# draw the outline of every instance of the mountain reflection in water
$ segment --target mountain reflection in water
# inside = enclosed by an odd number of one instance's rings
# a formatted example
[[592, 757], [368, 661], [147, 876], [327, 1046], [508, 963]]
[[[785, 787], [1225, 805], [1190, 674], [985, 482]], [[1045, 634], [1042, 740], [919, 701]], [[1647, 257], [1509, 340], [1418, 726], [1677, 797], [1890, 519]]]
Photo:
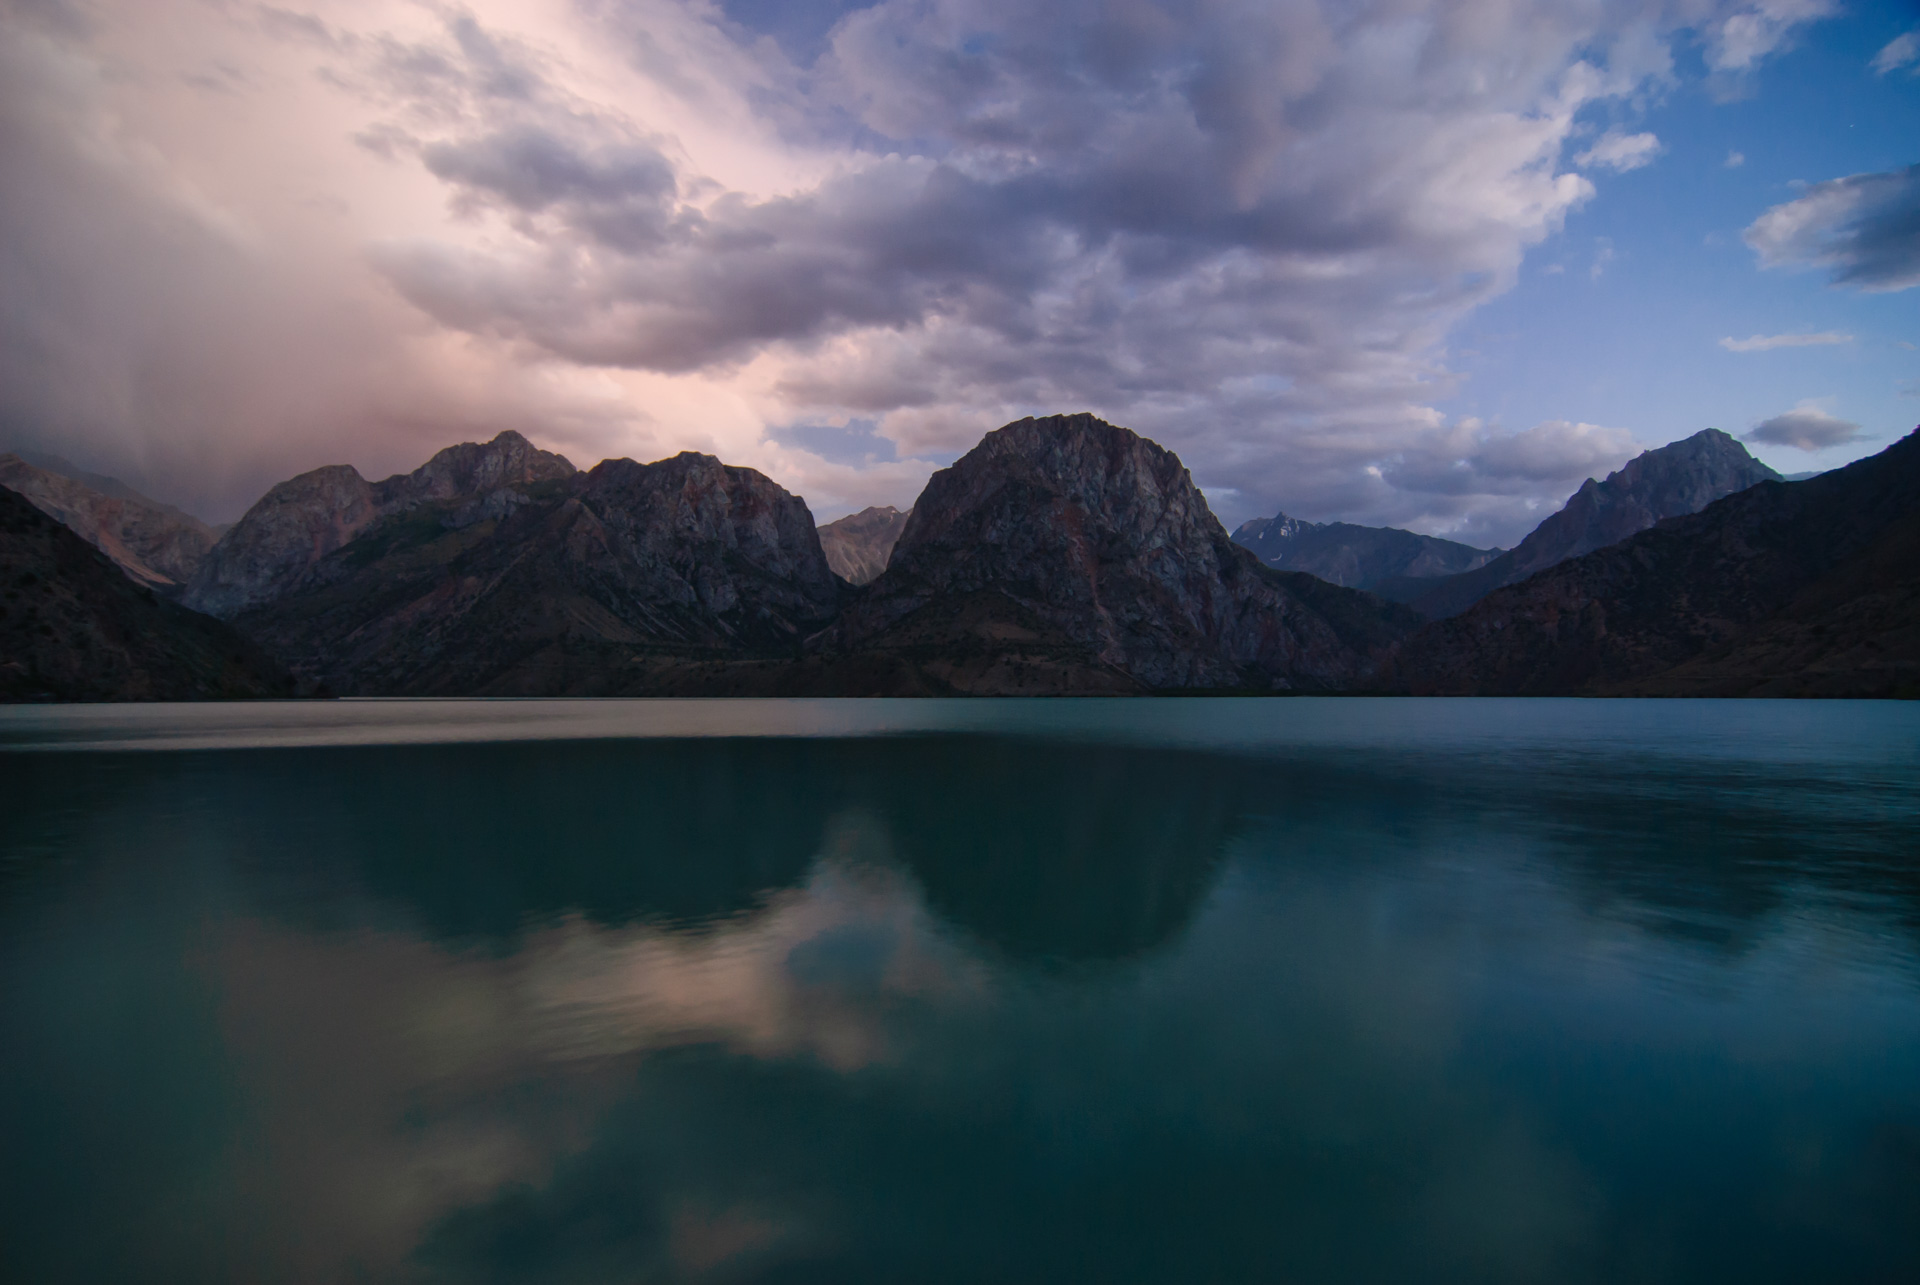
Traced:
[[1920, 736], [1881, 714], [1880, 741], [1843, 763], [1563, 743], [1214, 747], [972, 730], [811, 739], [683, 738], [0, 756], [8, 797], [0, 825], [0, 1142], [8, 1154], [0, 1275], [19, 1280], [906, 1281], [1892, 1280], [1920, 1273]]

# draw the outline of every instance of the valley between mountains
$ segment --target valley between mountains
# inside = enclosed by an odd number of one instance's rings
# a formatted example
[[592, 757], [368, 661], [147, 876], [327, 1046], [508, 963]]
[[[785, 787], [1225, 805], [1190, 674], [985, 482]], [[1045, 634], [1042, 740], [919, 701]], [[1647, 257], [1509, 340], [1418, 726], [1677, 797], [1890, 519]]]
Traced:
[[647, 464], [611, 459], [585, 471], [513, 433], [444, 449], [414, 472], [371, 483], [349, 466], [324, 467], [279, 484], [224, 531], [57, 461], [0, 456], [0, 699], [19, 701], [267, 696], [1010, 695], [1242, 693], [1572, 694], [1914, 696], [1920, 685], [1920, 434], [1835, 472], [1787, 483], [1715, 429], [1644, 454], [1604, 480], [1590, 480], [1514, 550], [1484, 550], [1411, 532], [1275, 517], [1226, 532], [1176, 455], [1128, 430], [1086, 414], [1024, 419], [997, 430], [932, 479], [910, 510], [872, 509], [817, 528], [805, 502], [756, 471], [692, 452]]

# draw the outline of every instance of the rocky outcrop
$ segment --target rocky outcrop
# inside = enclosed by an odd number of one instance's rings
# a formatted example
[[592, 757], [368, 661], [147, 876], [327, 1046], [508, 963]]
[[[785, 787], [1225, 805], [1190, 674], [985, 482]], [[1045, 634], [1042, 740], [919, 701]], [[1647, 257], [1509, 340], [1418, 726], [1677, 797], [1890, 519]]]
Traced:
[[953, 466], [935, 473], [914, 508], [885, 571], [813, 649], [842, 655], [891, 654], [919, 667], [936, 689], [982, 692], [1208, 689], [1329, 690], [1354, 684], [1383, 649], [1417, 622], [1411, 612], [1303, 574], [1275, 572], [1231, 540], [1175, 455], [1129, 431], [1084, 414], [1022, 420], [995, 431]]
[[882, 573], [912, 511], [902, 512], [890, 506], [868, 508], [818, 528], [823, 550], [834, 573], [853, 585], [866, 585]]
[[335, 692], [360, 694], [599, 695], [675, 690], [673, 676], [691, 665], [795, 657], [804, 638], [832, 621], [843, 589], [828, 566], [805, 504], [754, 470], [727, 466], [709, 456], [687, 453], [654, 464], [607, 460], [588, 473], [516, 487], [517, 502], [498, 512], [484, 511], [459, 490], [379, 518], [308, 568], [297, 587], [236, 616], [237, 623], [308, 678]]
[[1391, 577], [1424, 578], [1454, 575], [1479, 568], [1500, 555], [1502, 550], [1483, 550], [1452, 541], [1394, 528], [1376, 528], [1341, 522], [1311, 523], [1281, 513], [1270, 519], [1257, 519], [1243, 524], [1233, 532], [1233, 541], [1253, 551], [1264, 564], [1282, 570], [1303, 572], [1341, 586], [1366, 590]]
[[148, 587], [133, 582], [102, 552], [15, 492], [0, 487], [0, 700], [122, 701], [133, 700], [184, 700], [291, 695], [294, 689], [288, 676], [229, 626], [165, 600]]
[[[86, 475], [87, 481], [30, 463], [17, 454], [0, 455], [0, 484], [18, 494], [100, 550], [135, 581], [165, 592], [175, 592], [189, 580], [218, 539], [213, 527], [174, 508], [152, 500], [114, 480]], [[108, 483], [107, 491], [92, 483]]]
[[201, 563], [184, 596], [187, 606], [225, 619], [286, 594], [300, 584], [323, 558], [343, 547], [378, 520], [419, 507], [461, 502], [470, 506], [463, 515], [472, 522], [498, 518], [524, 500], [520, 488], [572, 476], [576, 470], [564, 457], [537, 449], [518, 433], [507, 431], [485, 444], [465, 443], [444, 449], [416, 471], [371, 484], [349, 465], [325, 466], [276, 485], [229, 530]]
[[1761, 483], [1603, 549], [1573, 559], [1491, 594], [1458, 617], [1430, 624], [1403, 644], [1382, 685], [1419, 694], [1552, 694], [1920, 696], [1920, 435], [1919, 430], [1880, 454], [1806, 481]]
[[1754, 459], [1738, 441], [1720, 430], [1707, 429], [1680, 441], [1641, 454], [1599, 483], [1589, 478], [1560, 510], [1545, 520], [1514, 549], [1475, 570], [1438, 581], [1387, 579], [1376, 584], [1377, 593], [1408, 603], [1433, 620], [1458, 614], [1495, 589], [1517, 583], [1546, 568], [1615, 543], [1670, 518], [1696, 513], [1715, 501], [1763, 482], [1781, 480], [1774, 470]]

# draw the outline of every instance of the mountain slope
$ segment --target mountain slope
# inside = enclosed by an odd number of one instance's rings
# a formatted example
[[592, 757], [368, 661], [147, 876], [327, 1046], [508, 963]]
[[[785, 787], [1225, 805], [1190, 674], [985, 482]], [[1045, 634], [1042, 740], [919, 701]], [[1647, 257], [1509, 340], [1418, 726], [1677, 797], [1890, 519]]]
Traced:
[[303, 675], [341, 693], [399, 695], [611, 695], [662, 691], [686, 666], [747, 658], [794, 657], [804, 637], [830, 623], [843, 591], [828, 567], [806, 505], [754, 470], [727, 466], [708, 456], [686, 453], [651, 465], [612, 459], [583, 474], [513, 488], [511, 505], [465, 496], [457, 485], [448, 497], [375, 519], [304, 571], [297, 587], [237, 615], [236, 623]]
[[1920, 695], [1920, 435], [1917, 431], [1878, 455], [1802, 482], [1761, 484], [1495, 592], [1460, 616], [1433, 624], [1406, 640], [1388, 671], [1389, 686], [1419, 694]]
[[1587, 480], [1562, 509], [1546, 519], [1514, 549], [1475, 570], [1438, 581], [1382, 580], [1375, 589], [1384, 596], [1410, 603], [1426, 617], [1437, 619], [1457, 614], [1496, 588], [1519, 582], [1548, 567], [1617, 542], [1666, 519], [1696, 513], [1714, 501], [1765, 481], [1779, 481], [1778, 473], [1753, 458], [1739, 442], [1717, 429], [1708, 429], [1680, 441], [1641, 454], [1602, 481]]
[[525, 500], [520, 488], [572, 476], [576, 470], [564, 457], [536, 449], [518, 433], [507, 431], [485, 444], [465, 443], [443, 449], [416, 471], [371, 484], [349, 465], [325, 466], [276, 485], [225, 533], [200, 564], [182, 599], [190, 607], [225, 619], [284, 594], [299, 584], [320, 560], [345, 545], [378, 520], [427, 504], [473, 501], [498, 518]]
[[1264, 564], [1280, 570], [1303, 572], [1341, 586], [1366, 590], [1390, 577], [1421, 578], [1447, 576], [1477, 569], [1501, 554], [1501, 550], [1487, 550], [1395, 528], [1378, 528], [1339, 522], [1323, 523], [1304, 522], [1281, 513], [1270, 519], [1257, 519], [1243, 524], [1231, 535], [1235, 542], [1253, 551]]
[[1190, 688], [1337, 689], [1357, 680], [1386, 646], [1417, 623], [1411, 612], [1306, 575], [1272, 571], [1230, 540], [1176, 455], [1125, 429], [1084, 414], [1022, 420], [991, 433], [953, 466], [935, 473], [915, 505], [886, 570], [813, 647], [817, 652], [889, 655], [923, 675], [931, 687], [973, 692], [1168, 690]]
[[174, 591], [187, 582], [218, 538], [212, 527], [172, 507], [153, 501], [115, 480], [86, 474], [84, 480], [32, 463], [15, 454], [0, 455], [0, 482], [101, 550], [133, 580], [164, 591]]
[[178, 700], [293, 695], [292, 682], [254, 646], [228, 626], [167, 601], [129, 579], [99, 550], [12, 490], [0, 486], [0, 701], [49, 699], [75, 701]]
[[905, 526], [912, 509], [904, 513], [890, 506], [869, 508], [818, 527], [821, 544], [832, 570], [850, 584], [863, 585], [878, 577], [885, 569], [892, 550]]

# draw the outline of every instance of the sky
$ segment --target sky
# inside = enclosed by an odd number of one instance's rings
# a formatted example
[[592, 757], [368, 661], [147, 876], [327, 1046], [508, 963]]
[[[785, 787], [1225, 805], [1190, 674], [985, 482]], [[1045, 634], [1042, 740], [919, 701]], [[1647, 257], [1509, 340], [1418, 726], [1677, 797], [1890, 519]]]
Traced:
[[57, 453], [216, 521], [234, 519], [273, 482], [333, 462], [379, 477], [415, 467], [440, 446], [514, 429], [580, 463], [698, 450], [765, 471], [828, 520], [869, 504], [909, 505], [929, 474], [1022, 415], [1090, 410], [1177, 450], [1227, 525], [1281, 511], [1511, 545], [1578, 486], [1645, 449], [1718, 426], [1784, 473], [1829, 468], [1881, 449], [1920, 421], [1920, 11], [1910, 0], [731, 0], [0, 0], [0, 445]]

